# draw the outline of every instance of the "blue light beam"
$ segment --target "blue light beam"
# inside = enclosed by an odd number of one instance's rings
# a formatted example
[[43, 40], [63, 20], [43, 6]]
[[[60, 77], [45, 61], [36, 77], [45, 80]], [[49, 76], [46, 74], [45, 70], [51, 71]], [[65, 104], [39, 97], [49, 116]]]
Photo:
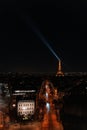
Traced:
[[52, 48], [45, 38], [39, 30], [38, 30], [29, 17], [30, 16], [25, 16], [24, 18], [24, 14], [20, 15], [22, 16], [22, 18], [26, 20], [26, 24], [29, 25], [29, 29], [31, 26], [32, 31], [35, 32], [36, 35], [40, 38], [43, 43], [50, 51], [57, 59], [59, 62], [60, 59], [53, 49]]
[[60, 59], [53, 49], [52, 48], [45, 38], [38, 29], [35, 29], [37, 28], [33, 26], [32, 28], [33, 30], [41, 40], [43, 43], [52, 53], [57, 59], [57, 60], [61, 60]]

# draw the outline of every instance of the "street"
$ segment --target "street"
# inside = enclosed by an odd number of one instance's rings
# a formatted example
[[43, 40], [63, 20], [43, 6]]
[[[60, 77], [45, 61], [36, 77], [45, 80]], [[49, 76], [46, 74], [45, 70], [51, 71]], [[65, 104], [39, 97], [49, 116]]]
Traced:
[[8, 130], [63, 130], [63, 127], [62, 123], [57, 121], [56, 115], [54, 110], [50, 111], [49, 113], [45, 113], [44, 116], [44, 117], [42, 122], [32, 122], [25, 124], [21, 124], [17, 123], [13, 124], [10, 125]]

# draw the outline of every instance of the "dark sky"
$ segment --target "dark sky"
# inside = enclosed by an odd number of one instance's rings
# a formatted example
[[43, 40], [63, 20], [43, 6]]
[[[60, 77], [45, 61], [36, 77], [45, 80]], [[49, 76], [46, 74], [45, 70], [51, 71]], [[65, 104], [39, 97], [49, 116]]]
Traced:
[[62, 61], [63, 70], [66, 72], [69, 71], [83, 71], [83, 72], [87, 71], [87, 57], [86, 59], [87, 53], [87, 3], [85, 0], [81, 1], [67, 0], [65, 1], [61, 0], [60, 2], [57, 0], [27, 0], [21, 1], [3, 0], [0, 4], [0, 58], [0, 71], [3, 72], [11, 72], [9, 71], [16, 72], [40, 72], [55, 72], [56, 74], [57, 69], [58, 61], [56, 58], [43, 43], [42, 41], [34, 31], [35, 28], [37, 28], [41, 34], [52, 47], [53, 49], [60, 58]]

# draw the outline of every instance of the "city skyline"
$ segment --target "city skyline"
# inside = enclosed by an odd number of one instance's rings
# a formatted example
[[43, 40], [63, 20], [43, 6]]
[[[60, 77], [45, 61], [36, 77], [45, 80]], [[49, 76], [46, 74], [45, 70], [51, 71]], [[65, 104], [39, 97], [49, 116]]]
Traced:
[[3, 5], [1, 9], [0, 7], [1, 25], [0, 23], [1, 30], [0, 28], [1, 36], [0, 41], [1, 45], [0, 58], [0, 72], [26, 72], [30, 73], [35, 72], [35, 73], [42, 72], [48, 72], [46, 73], [53, 72], [57, 72], [58, 65], [58, 61], [57, 59], [48, 48], [44, 44], [40, 37], [38, 37], [36, 32], [32, 28], [37, 28], [42, 35], [45, 39], [45, 43], [46, 41], [52, 48], [59, 58], [61, 59], [62, 63], [62, 67], [63, 71], [67, 72], [69, 71], [76, 72], [80, 71], [85, 72], [87, 72], [87, 62], [86, 57], [87, 53], [86, 48], [87, 36], [86, 38], [87, 26], [87, 21], [86, 17], [87, 9], [87, 4], [85, 1], [81, 2], [75, 1], [68, 2], [68, 1], [64, 2], [64, 1], [59, 2], [55, 1], [41, 1], [43, 2], [37, 1], [38, 2], [32, 1], [20, 2], [16, 4], [15, 5], [15, 1], [13, 2], [9, 2], [7, 5], [7, 2], [3, 2]]

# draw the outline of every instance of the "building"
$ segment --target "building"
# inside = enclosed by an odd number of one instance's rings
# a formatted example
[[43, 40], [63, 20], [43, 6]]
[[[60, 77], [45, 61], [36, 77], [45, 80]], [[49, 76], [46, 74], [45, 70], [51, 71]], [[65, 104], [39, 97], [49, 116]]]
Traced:
[[34, 118], [34, 116], [36, 108], [36, 89], [31, 89], [34, 87], [30, 86], [24, 86], [24, 89], [22, 86], [21, 88], [19, 87], [20, 88], [16, 87], [19, 89], [13, 90], [12, 95], [12, 99], [10, 105], [10, 110], [14, 117], [14, 119], [12, 119], [12, 116], [11, 119], [13, 120], [23, 121], [26, 120], [33, 120]]

